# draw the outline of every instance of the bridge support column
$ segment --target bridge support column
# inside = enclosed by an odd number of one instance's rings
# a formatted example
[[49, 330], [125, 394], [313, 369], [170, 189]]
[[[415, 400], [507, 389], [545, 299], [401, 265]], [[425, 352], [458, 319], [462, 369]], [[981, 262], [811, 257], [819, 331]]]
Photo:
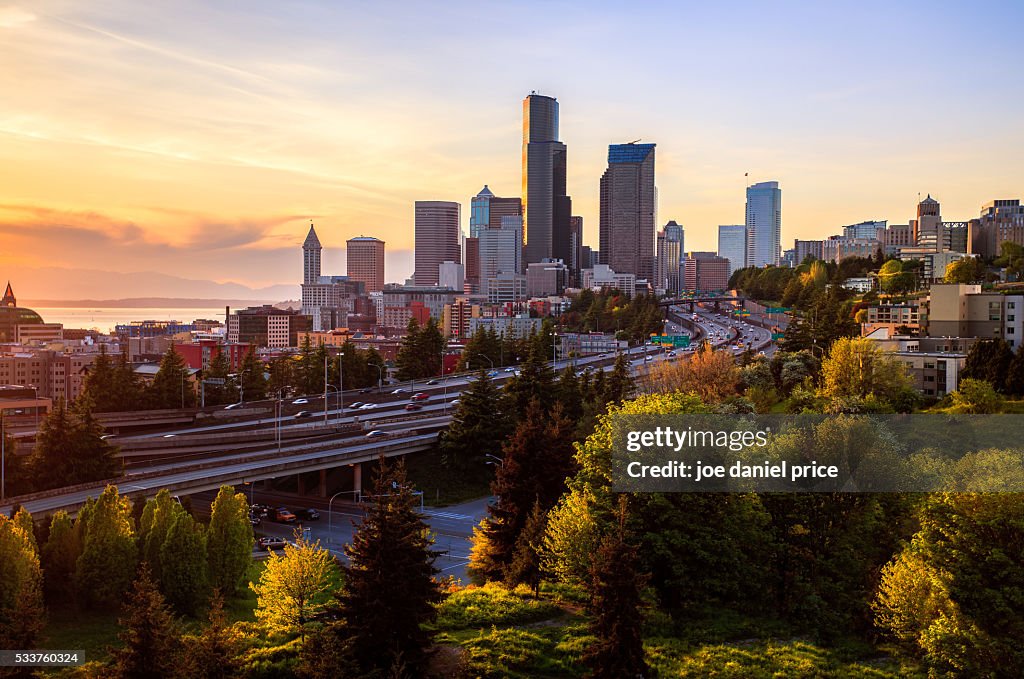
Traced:
[[322, 469], [319, 473], [318, 496], [322, 498], [327, 496], [327, 469]]
[[362, 490], [362, 472], [361, 463], [355, 463], [353, 466], [353, 490], [356, 498], [360, 498]]
[[297, 487], [298, 485], [297, 491], [299, 495], [304, 495], [306, 491], [305, 486], [305, 479], [303, 474], [300, 473], [296, 475], [297, 477]]

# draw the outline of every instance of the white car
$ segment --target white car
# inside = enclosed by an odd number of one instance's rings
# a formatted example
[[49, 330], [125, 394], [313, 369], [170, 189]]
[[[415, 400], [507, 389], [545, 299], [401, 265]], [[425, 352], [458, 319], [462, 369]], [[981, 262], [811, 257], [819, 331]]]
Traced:
[[368, 410], [373, 409], [377, 407], [377, 403], [366, 403], [358, 407], [359, 410]]
[[408, 390], [400, 388], [394, 390], [390, 393], [393, 395], [398, 395], [408, 393]]
[[304, 405], [309, 403], [308, 399], [302, 398], [300, 398], [293, 401], [292, 402], [293, 405]]

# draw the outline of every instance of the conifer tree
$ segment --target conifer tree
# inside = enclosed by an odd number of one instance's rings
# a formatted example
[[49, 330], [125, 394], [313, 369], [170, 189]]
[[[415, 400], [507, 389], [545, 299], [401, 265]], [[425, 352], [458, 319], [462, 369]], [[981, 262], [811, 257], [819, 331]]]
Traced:
[[70, 518], [65, 510], [60, 510], [53, 515], [47, 540], [42, 549], [41, 560], [44, 576], [44, 589], [51, 601], [72, 601], [74, 597], [74, 578], [77, 560], [80, 554], [80, 546]]
[[228, 360], [226, 348], [221, 348], [210, 361], [209, 367], [203, 376], [204, 380], [209, 379], [225, 380], [225, 384], [203, 384], [203, 397], [206, 406], [216, 406], [236, 402], [237, 398], [237, 391], [228, 380], [231, 365]]
[[523, 417], [532, 401], [537, 400], [542, 412], [547, 412], [553, 404], [555, 399], [553, 370], [538, 342], [531, 342], [528, 358], [520, 367], [519, 374], [508, 381], [504, 390], [509, 400], [509, 405], [512, 418], [517, 421]]
[[123, 629], [119, 637], [124, 645], [113, 652], [114, 670], [118, 679], [167, 679], [177, 676], [180, 670], [181, 650], [178, 625], [145, 564], [139, 570], [138, 576], [125, 602], [120, 623]]
[[593, 679], [625, 679], [649, 676], [649, 669], [645, 660], [642, 635], [643, 617], [641, 608], [643, 587], [646, 580], [639, 571], [638, 548], [630, 544], [626, 526], [626, 498], [622, 495], [618, 511], [618, 526], [603, 538], [592, 568], [589, 588], [591, 617], [590, 632], [596, 639], [584, 654], [583, 663], [590, 671], [587, 676]]
[[1005, 393], [1016, 396], [1024, 395], [1024, 344], [1021, 344], [1016, 351], [1007, 371], [1005, 385]]
[[191, 408], [196, 406], [196, 395], [190, 378], [189, 371], [181, 355], [177, 353], [172, 344], [163, 356], [158, 370], [147, 390], [147, 396], [152, 409], [163, 409]]
[[540, 502], [536, 501], [516, 541], [511, 562], [505, 570], [505, 578], [506, 584], [513, 586], [521, 583], [530, 586], [534, 591], [535, 598], [539, 596], [541, 577], [541, 553], [546, 527], [546, 513], [541, 507]]
[[114, 411], [121, 412], [137, 410], [141, 409], [144, 401], [144, 389], [139, 375], [134, 372], [128, 357], [127, 345], [125, 346], [114, 365], [113, 386], [113, 393], [110, 405]]
[[184, 514], [182, 507], [172, 500], [170, 493], [166, 488], [159, 490], [156, 496], [148, 501], [144, 507], [141, 519], [138, 525], [138, 541], [140, 549], [140, 558], [148, 564], [151, 575], [158, 584], [163, 582], [162, 560], [160, 554], [169, 532], [171, 526], [178, 514]]
[[545, 417], [537, 401], [533, 401], [511, 437], [503, 447], [503, 460], [490, 489], [498, 499], [496, 503], [488, 506], [488, 515], [475, 533], [469, 569], [475, 580], [510, 580], [510, 570], [517, 543], [535, 503], [545, 512], [555, 504], [565, 488], [565, 480], [576, 469], [573, 455], [574, 424], [561, 415], [561, 405], [556, 405], [549, 418]]
[[196, 635], [184, 638], [185, 671], [183, 674], [191, 679], [231, 679], [242, 674], [241, 645], [239, 638], [228, 623], [224, 610], [224, 599], [220, 592], [215, 590], [209, 604], [208, 623]]
[[484, 463], [487, 454], [496, 455], [500, 453], [501, 443], [510, 430], [509, 418], [505, 410], [505, 404], [501, 393], [486, 372], [481, 370], [477, 377], [461, 395], [450, 426], [443, 436], [441, 443], [441, 451], [446, 465], [456, 467], [463, 465], [480, 465]]
[[252, 559], [253, 536], [248, 514], [249, 508], [244, 494], [235, 492], [231, 486], [222, 486], [211, 506], [211, 516], [207, 531], [208, 578], [211, 586], [228, 596], [232, 595], [241, 585]]
[[250, 346], [239, 369], [240, 390], [240, 399], [248, 401], [264, 400], [267, 396], [267, 381], [264, 375], [264, 367], [257, 357], [254, 346]]
[[75, 579], [79, 597], [86, 604], [101, 608], [114, 608], [120, 603], [136, 571], [137, 555], [134, 530], [131, 521], [131, 509], [127, 499], [119, 495], [115, 486], [108, 486], [95, 503], [88, 521], [81, 554], [77, 560]]
[[555, 385], [556, 401], [562, 405], [564, 416], [573, 421], [578, 421], [583, 415], [583, 393], [581, 389], [581, 380], [577, 377], [575, 368], [569, 365], [561, 372]]
[[74, 409], [68, 409], [60, 398], [42, 423], [35, 448], [28, 461], [28, 465], [33, 485], [38, 491], [86, 482], [109, 479], [119, 475], [121, 468], [120, 460], [115, 456], [117, 450], [103, 439], [103, 428], [93, 417], [90, 410], [91, 401], [86, 395], [77, 401]]
[[180, 613], [194, 616], [208, 597], [207, 560], [205, 536], [190, 514], [180, 509], [173, 518], [159, 552], [161, 568], [160, 588], [171, 605]]
[[114, 363], [106, 350], [106, 346], [100, 346], [100, 353], [89, 367], [82, 386], [82, 394], [87, 394], [92, 400], [96, 412], [112, 412], [119, 410], [117, 402], [118, 397], [116, 389], [116, 372]]
[[607, 382], [604, 398], [605, 404], [610, 403], [618, 404], [634, 395], [636, 389], [630, 368], [630, 363], [626, 354], [619, 354]]
[[428, 528], [415, 508], [415, 499], [407, 482], [404, 464], [401, 460], [393, 466], [382, 456], [374, 484], [376, 499], [345, 550], [350, 562], [343, 567], [345, 585], [337, 595], [338, 611], [345, 622], [334, 628], [340, 639], [350, 644], [352, 656], [363, 675], [392, 668], [397, 660], [401, 661], [413, 675], [421, 674], [432, 633], [423, 626], [437, 615], [434, 604], [442, 598], [434, 578], [438, 571], [433, 564], [438, 554], [430, 549], [432, 542]]
[[421, 331], [420, 324], [413, 316], [407, 324], [406, 332], [403, 338], [396, 357], [397, 379], [403, 381], [419, 379], [423, 377], [423, 368], [419, 351], [422, 344], [420, 340]]

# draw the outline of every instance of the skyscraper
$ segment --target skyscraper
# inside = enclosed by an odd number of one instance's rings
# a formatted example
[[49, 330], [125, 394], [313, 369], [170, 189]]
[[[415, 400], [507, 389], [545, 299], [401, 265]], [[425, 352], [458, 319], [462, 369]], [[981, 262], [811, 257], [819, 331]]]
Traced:
[[522, 238], [522, 216], [504, 216], [500, 226], [486, 228], [480, 232], [479, 247], [481, 289], [485, 289], [488, 280], [496, 277], [497, 273], [518, 274], [523, 271], [521, 246]]
[[718, 230], [718, 256], [730, 260], [729, 270], [730, 277], [736, 270], [746, 267], [746, 225], [719, 225]]
[[667, 223], [657, 235], [657, 271], [654, 283], [655, 288], [663, 288], [670, 294], [677, 294], [681, 288], [681, 262], [684, 251], [684, 228], [673, 220]]
[[779, 265], [781, 252], [781, 192], [777, 181], [755, 183], [748, 187], [746, 193], [746, 266], [762, 267], [766, 265]]
[[439, 267], [442, 262], [449, 261], [461, 264], [460, 219], [460, 204], [452, 201], [415, 201], [415, 247], [414, 258], [415, 264], [414, 281], [416, 285], [437, 285], [439, 280]]
[[655, 180], [655, 144], [630, 143], [609, 145], [608, 166], [600, 181], [600, 215], [599, 234], [601, 261], [617, 273], [633, 273], [639, 278], [653, 279], [656, 199]]
[[347, 275], [350, 280], [363, 282], [367, 293], [382, 290], [384, 285], [384, 263], [385, 243], [377, 238], [360, 236], [348, 240], [346, 249], [347, 265]]
[[308, 284], [317, 283], [321, 273], [321, 259], [322, 247], [314, 228], [312, 222], [309, 231], [302, 247], [304, 268], [303, 283]]
[[566, 147], [558, 139], [558, 103], [554, 98], [531, 93], [523, 101], [522, 190], [523, 226], [525, 263], [539, 262], [547, 258], [556, 257], [568, 260], [571, 236], [571, 200], [566, 194]]
[[470, 237], [479, 237], [479, 231], [488, 226], [495, 227], [500, 227], [502, 217], [522, 215], [522, 200], [518, 197], [497, 197], [486, 184], [481, 191], [471, 200], [470, 231]]

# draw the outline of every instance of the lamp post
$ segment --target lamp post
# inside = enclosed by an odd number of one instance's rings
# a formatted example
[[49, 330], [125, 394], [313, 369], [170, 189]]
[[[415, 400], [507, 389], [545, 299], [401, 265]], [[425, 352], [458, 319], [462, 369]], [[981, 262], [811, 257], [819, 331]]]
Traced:
[[38, 387], [34, 385], [29, 385], [32, 390], [33, 388], [34, 396], [34, 401], [37, 401], [34, 405], [34, 426], [36, 430], [36, 434], [38, 435], [38, 425], [39, 427], [38, 418], [39, 413], [38, 394]]
[[485, 453], [485, 458], [492, 458], [484, 463], [493, 465], [496, 464], [499, 466], [503, 466], [504, 461], [503, 458], [493, 455], [494, 454]]
[[5, 499], [5, 486], [6, 448], [6, 439], [4, 411], [0, 406], [0, 500]]
[[339, 385], [338, 389], [339, 407], [339, 412], [338, 419], [340, 424], [343, 417], [344, 406], [343, 369], [343, 361], [345, 354], [343, 351], [339, 353]]
[[369, 363], [366, 365], [374, 367], [378, 370], [378, 393], [381, 391], [383, 379], [383, 366], [377, 364]]
[[330, 498], [328, 508], [329, 521], [328, 524], [328, 542], [330, 543], [332, 539], [333, 511], [332, 506], [334, 501], [338, 496], [343, 494], [352, 493], [355, 500], [356, 496], [359, 491], [354, 490], [352, 491], [340, 491], [336, 493]]

